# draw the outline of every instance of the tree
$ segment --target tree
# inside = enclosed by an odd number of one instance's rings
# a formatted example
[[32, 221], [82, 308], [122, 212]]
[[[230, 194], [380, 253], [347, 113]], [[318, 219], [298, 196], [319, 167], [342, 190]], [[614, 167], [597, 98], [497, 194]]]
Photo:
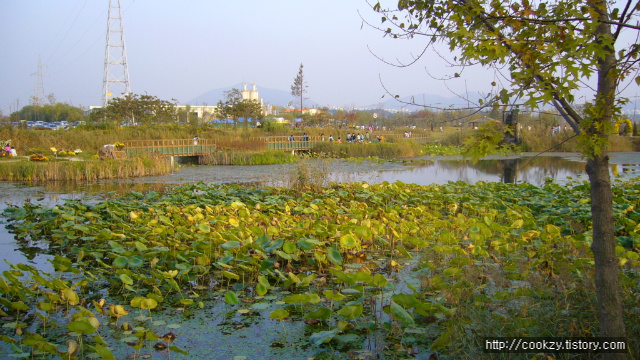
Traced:
[[295, 78], [292, 86], [291, 87], [291, 95], [295, 97], [300, 99], [300, 110], [302, 114], [304, 108], [303, 105], [304, 95], [307, 91], [308, 86], [304, 76], [303, 69], [303, 65], [301, 62], [298, 73]]
[[127, 94], [120, 98], [115, 98], [111, 99], [104, 110], [104, 120], [117, 124], [124, 121], [131, 124], [138, 123], [142, 124], [159, 123], [169, 123], [175, 121], [175, 104], [150, 95]]
[[[580, 138], [580, 144], [587, 159], [586, 169], [591, 187], [591, 206], [593, 225], [593, 241], [591, 247], [595, 261], [598, 316], [602, 336], [624, 337], [625, 333], [619, 284], [620, 270], [615, 250], [614, 220], [607, 150], [613, 119], [620, 113], [620, 107], [626, 100], [617, 94], [618, 87], [631, 77], [639, 84], [638, 67], [640, 44], [624, 40], [624, 32], [640, 30], [635, 23], [640, 7], [631, 1], [621, 3], [622, 8], [614, 8], [616, 4], [601, 0], [563, 0], [534, 3], [527, 0], [495, 1], [447, 0], [399, 0], [397, 10], [385, 10], [378, 1], [372, 9], [381, 14], [385, 34], [395, 38], [426, 38], [425, 49], [440, 42], [446, 43], [452, 51], [459, 53], [451, 62], [462, 67], [475, 64], [507, 71], [504, 75], [511, 86], [501, 90], [491, 99], [492, 104], [506, 106], [517, 98], [525, 99], [524, 104], [532, 108], [552, 103]], [[596, 78], [592, 102], [581, 116], [573, 105], [574, 93], [590, 75]], [[609, 359], [625, 356], [620, 354], [605, 354]]]
[[[27, 120], [34, 121], [39, 120], [47, 122], [59, 121], [63, 120], [70, 121], [74, 121], [85, 120], [86, 117], [83, 109], [65, 103], [56, 103], [46, 104], [41, 106], [33, 105], [28, 105], [17, 111], [10, 114], [11, 121]], [[50, 100], [52, 99], [50, 94]]]
[[248, 121], [250, 118], [254, 120], [264, 118], [262, 107], [259, 102], [252, 100], [242, 98], [242, 92], [238, 89], [234, 88], [224, 92], [225, 96], [225, 101], [220, 100], [217, 105], [219, 114], [222, 117], [230, 119], [234, 121], [234, 128], [237, 128], [237, 123], [241, 117], [244, 119], [244, 127], [248, 128]]

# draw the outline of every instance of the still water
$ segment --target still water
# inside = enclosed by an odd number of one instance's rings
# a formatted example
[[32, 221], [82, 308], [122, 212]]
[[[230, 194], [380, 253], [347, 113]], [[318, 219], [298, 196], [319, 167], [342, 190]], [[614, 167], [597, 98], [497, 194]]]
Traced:
[[[579, 154], [547, 154], [543, 155], [527, 154], [516, 157], [502, 157], [488, 158], [475, 163], [453, 157], [425, 157], [403, 161], [363, 162], [331, 160], [310, 161], [303, 164], [324, 177], [329, 181], [341, 182], [352, 181], [374, 183], [399, 181], [424, 185], [446, 183], [450, 181], [526, 183], [541, 185], [548, 181], [564, 183], [570, 180], [588, 180], [584, 170], [585, 162]], [[135, 179], [105, 181], [91, 184], [77, 183], [59, 183], [40, 185], [0, 182], [0, 211], [10, 204], [21, 205], [27, 200], [50, 206], [68, 199], [81, 199], [85, 201], [96, 201], [109, 192], [122, 193], [132, 190], [140, 192], [161, 191], [166, 187], [185, 183], [242, 184], [257, 186], [284, 186], [300, 164], [241, 166], [184, 166], [173, 174]], [[0, 271], [6, 270], [9, 266], [3, 261], [31, 263], [46, 271], [50, 271], [46, 256], [38, 254], [37, 248], [19, 248], [11, 233], [3, 225], [0, 219]], [[611, 153], [611, 175], [618, 180], [629, 180], [640, 176], [640, 153]]]

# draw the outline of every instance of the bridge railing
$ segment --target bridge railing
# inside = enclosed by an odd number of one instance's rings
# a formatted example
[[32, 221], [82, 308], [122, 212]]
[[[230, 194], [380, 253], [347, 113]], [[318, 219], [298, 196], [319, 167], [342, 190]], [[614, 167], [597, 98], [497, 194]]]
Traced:
[[129, 156], [133, 156], [151, 153], [155, 153], [163, 155], [188, 156], [199, 155], [213, 152], [216, 148], [216, 144], [214, 140], [208, 139], [162, 139], [160, 140], [131, 140], [123, 142], [124, 146], [123, 150]]
[[[252, 137], [251, 140], [266, 143], [267, 149], [282, 150], [303, 150], [313, 148], [316, 144], [329, 141], [327, 135], [321, 136], [306, 136], [306, 140], [303, 140], [303, 135], [294, 135], [292, 140], [290, 136], [279, 136], [257, 137]], [[392, 133], [376, 133], [369, 135], [369, 139], [365, 142], [379, 142], [378, 136], [382, 137], [383, 141], [395, 141], [410, 140], [419, 143], [428, 143], [432, 140], [429, 134], [412, 134], [411, 137], [406, 137], [402, 134]], [[346, 143], [346, 136], [342, 139], [342, 143]], [[334, 136], [334, 141], [338, 141], [338, 136]]]

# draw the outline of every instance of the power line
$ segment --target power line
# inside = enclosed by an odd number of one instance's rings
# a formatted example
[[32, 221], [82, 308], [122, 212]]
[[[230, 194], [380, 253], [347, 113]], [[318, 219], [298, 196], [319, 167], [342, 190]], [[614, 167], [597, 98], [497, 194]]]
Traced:
[[84, 8], [87, 2], [87, 0], [85, 0], [82, 6], [76, 15], [72, 23], [67, 30], [65, 34], [58, 44], [57, 46], [49, 57], [46, 62], [47, 64], [51, 60], [61, 45], [64, 40], [65, 40], [71, 29], [72, 29], [76, 22], [80, 14]]

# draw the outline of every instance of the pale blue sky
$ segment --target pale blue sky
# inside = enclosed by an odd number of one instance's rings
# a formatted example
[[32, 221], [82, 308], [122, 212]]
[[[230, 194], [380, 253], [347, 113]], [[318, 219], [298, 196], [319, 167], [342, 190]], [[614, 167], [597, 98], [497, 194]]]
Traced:
[[[362, 24], [358, 11], [375, 24], [380, 17], [372, 11], [364, 0], [260, 0], [226, 1], [195, 0], [181, 1], [149, 0], [121, 0], [131, 86], [134, 93], [146, 93], [165, 99], [176, 98], [181, 104], [209, 90], [231, 86], [242, 82], [255, 83], [260, 87], [289, 90], [301, 62], [308, 82], [308, 96], [321, 106], [364, 106], [377, 103], [384, 93], [379, 76], [390, 90], [401, 95], [428, 93], [452, 96], [441, 83], [429, 78], [424, 69], [427, 65], [434, 70], [438, 59], [434, 56], [408, 69], [394, 68], [381, 62], [370, 53], [368, 48], [386, 58], [410, 58], [410, 53], [420, 51], [419, 43], [382, 38], [382, 34]], [[0, 5], [0, 93], [0, 109], [6, 114], [20, 101], [20, 106], [26, 105], [34, 92], [39, 55], [45, 67], [44, 94], [54, 93], [58, 101], [87, 106], [101, 104], [108, 0], [1, 0]], [[485, 84], [466, 83], [470, 91], [484, 90]], [[449, 84], [456, 90], [464, 90], [465, 83]]]
[[[495, 75], [487, 71], [466, 71], [465, 76], [445, 84], [430, 77], [425, 68], [435, 77], [453, 73], [436, 54], [429, 52], [416, 64], [408, 68], [394, 68], [376, 59], [369, 50], [391, 61], [397, 59], [408, 61], [422, 50], [424, 39], [409, 41], [384, 38], [381, 33], [363, 24], [359, 14], [374, 24], [379, 24], [380, 16], [372, 11], [365, 0], [252, 0], [230, 1], [194, 0], [121, 0], [131, 86], [134, 93], [154, 95], [167, 100], [174, 98], [182, 104], [209, 90], [232, 86], [242, 82], [255, 83], [260, 87], [289, 91], [301, 62], [308, 84], [308, 97], [321, 106], [366, 106], [378, 103], [384, 92], [380, 78], [392, 93], [404, 96], [423, 93], [454, 97], [453, 92], [489, 92]], [[108, 0], [0, 0], [0, 103], [0, 109], [6, 114], [15, 109], [18, 98], [20, 106], [26, 105], [34, 92], [39, 55], [45, 67], [44, 94], [55, 94], [57, 100], [83, 106], [101, 105]], [[637, 89], [636, 85], [630, 91], [631, 97]]]

